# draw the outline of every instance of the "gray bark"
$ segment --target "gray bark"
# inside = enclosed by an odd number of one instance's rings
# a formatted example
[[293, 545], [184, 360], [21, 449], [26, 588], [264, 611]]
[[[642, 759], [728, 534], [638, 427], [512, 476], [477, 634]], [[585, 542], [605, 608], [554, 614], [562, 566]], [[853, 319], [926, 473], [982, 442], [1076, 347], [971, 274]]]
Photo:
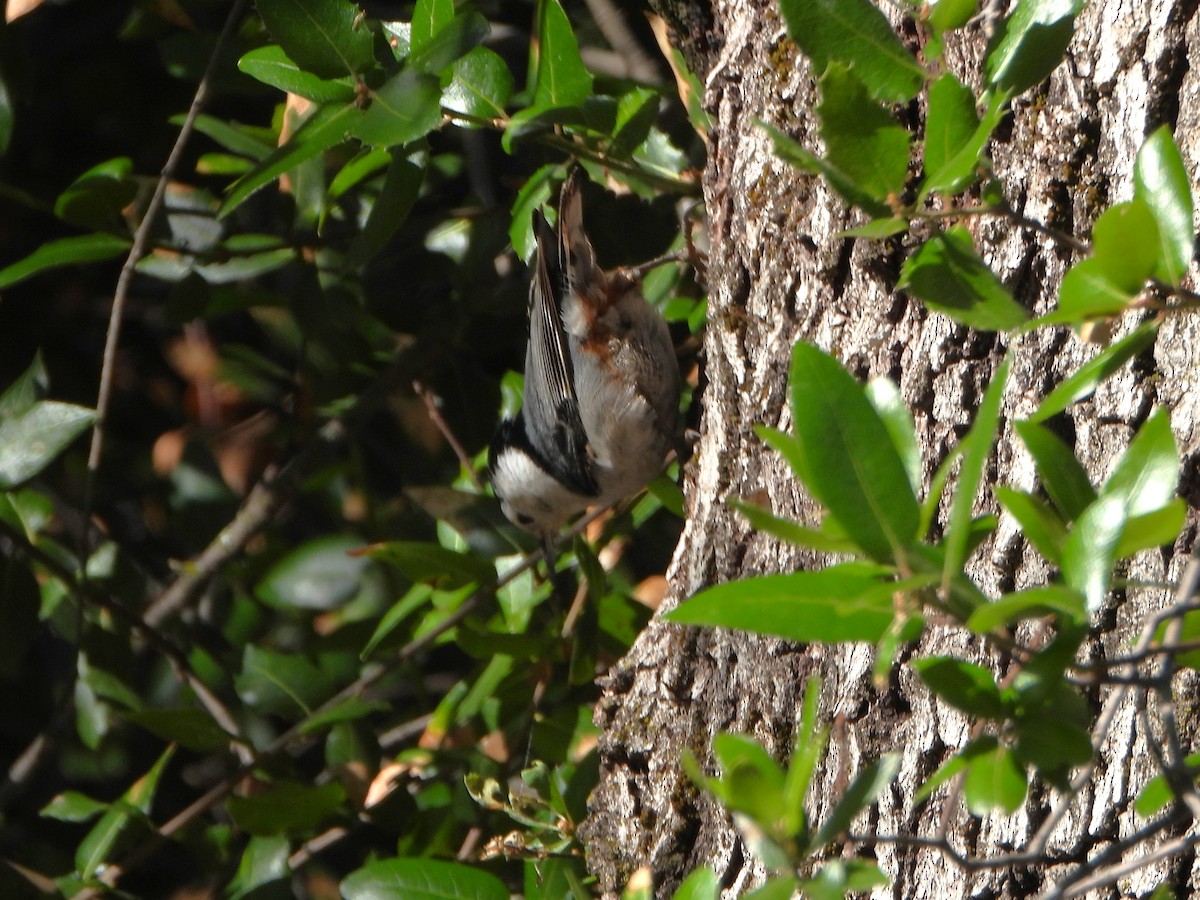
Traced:
[[[712, 244], [702, 437], [686, 474], [688, 521], [669, 576], [671, 607], [706, 586], [752, 575], [817, 566], [822, 561], [752, 532], [726, 504], [730, 498], [753, 498], [779, 513], [815, 523], [816, 512], [783, 463], [754, 436], [755, 423], [787, 429], [786, 376], [792, 344], [801, 338], [834, 352], [859, 378], [887, 375], [897, 382], [916, 419], [928, 474], [965, 433], [984, 390], [1007, 350], [1015, 352], [999, 445], [985, 472], [986, 485], [1036, 486], [1031, 460], [1011, 431], [1011, 420], [1026, 417], [1050, 388], [1096, 353], [1096, 347], [1063, 328], [1010, 337], [973, 333], [894, 291], [900, 264], [920, 234], [885, 243], [841, 240], [834, 234], [861, 221], [821, 181], [775, 159], [756, 119], [769, 121], [811, 148], [817, 147], [814, 72], [787, 36], [775, 0], [718, 0], [709, 7], [686, 3], [687, 21], [663, 11], [707, 86], [706, 103], [716, 122], [704, 184]], [[904, 754], [900, 778], [855, 830], [883, 834], [934, 836], [945, 817], [954, 846], [983, 857], [1020, 848], [1060, 801], [1069, 803], [1049, 849], [1091, 857], [1141, 825], [1128, 806], [1153, 769], [1130, 704], [1122, 706], [1100, 743], [1100, 764], [1080, 796], [1064, 800], [1037, 786], [1019, 814], [972, 820], [946, 787], [915, 808], [910, 800], [917, 786], [968, 738], [971, 722], [932, 699], [905, 663], [911, 657], [946, 651], [982, 661], [1003, 678], [1010, 662], [958, 629], [938, 625], [899, 659], [884, 690], [872, 686], [870, 647], [803, 646], [742, 634], [681, 628], [655, 621], [606, 680], [597, 719], [602, 728], [602, 776], [583, 835], [589, 864], [606, 894], [618, 893], [633, 870], [649, 865], [660, 897], [696, 866], [710, 864], [733, 897], [764, 876], [717, 803], [694, 788], [679, 766], [680, 753], [688, 748], [711, 770], [710, 740], [721, 729], [754, 735], [783, 759], [790, 751], [805, 679], [814, 672], [823, 678], [822, 717], [831, 726], [831, 751], [820, 772], [811, 811], [819, 818], [862, 764], [890, 750]], [[1043, 86], [1021, 97], [991, 146], [996, 172], [1017, 211], [1084, 238], [1100, 211], [1132, 194], [1133, 158], [1144, 137], [1162, 122], [1174, 127], [1189, 173], [1200, 171], [1199, 79], [1188, 63], [1200, 38], [1196, 0], [1095, 0], [1083, 13], [1065, 62]], [[1200, 433], [1200, 375], [1194, 314], [1166, 322], [1155, 347], [1069, 412], [1060, 427], [1098, 483], [1156, 404], [1166, 405], [1186, 461], [1181, 493], [1195, 503], [1194, 453]], [[1073, 864], [966, 873], [937, 852], [883, 845], [876, 855], [893, 882], [876, 896], [1029, 897], [1074, 870]], [[1072, 255], [1042, 236], [1002, 220], [965, 220], [981, 252], [1024, 305], [1038, 313], [1050, 307]], [[1043, 582], [1051, 573], [1003, 513], [996, 537], [973, 554], [969, 570], [988, 595]], [[1146, 615], [1169, 601], [1166, 591], [1114, 592], [1084, 652], [1102, 658], [1124, 648]], [[1119, 883], [1119, 896], [1137, 896], [1166, 880], [1184, 897], [1199, 880], [1192, 855], [1163, 862]], [[1190, 526], [1173, 550], [1141, 553], [1128, 567], [1128, 575], [1158, 581], [1178, 577], [1195, 532]], [[948, 65], [976, 85], [986, 38], [980, 24], [950, 43]], [[978, 510], [1000, 512], [987, 486], [976, 500]], [[1130, 314], [1115, 324], [1118, 336], [1138, 324]], [[915, 102], [901, 114], [910, 121], [924, 113]], [[1185, 737], [1192, 740], [1196, 723], [1185, 714]], [[1109, 691], [1090, 697], [1099, 712]]]

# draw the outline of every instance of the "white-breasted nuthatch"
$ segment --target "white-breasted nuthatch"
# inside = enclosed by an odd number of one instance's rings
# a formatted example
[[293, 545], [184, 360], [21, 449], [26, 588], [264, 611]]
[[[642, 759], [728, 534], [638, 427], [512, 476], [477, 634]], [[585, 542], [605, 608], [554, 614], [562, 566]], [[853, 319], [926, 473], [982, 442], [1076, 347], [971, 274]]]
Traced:
[[554, 536], [567, 519], [593, 505], [609, 505], [640, 490], [660, 472], [675, 441], [681, 377], [665, 319], [644, 299], [637, 270], [619, 269], [606, 273], [597, 266], [593, 248], [583, 229], [579, 174], [576, 169], [563, 184], [559, 203], [557, 235], [539, 211], [534, 213], [536, 247], [529, 303], [530, 332], [526, 354], [523, 407], [515, 417], [502, 422], [489, 450], [489, 476], [506, 517], [519, 526], [540, 536], [550, 552]]

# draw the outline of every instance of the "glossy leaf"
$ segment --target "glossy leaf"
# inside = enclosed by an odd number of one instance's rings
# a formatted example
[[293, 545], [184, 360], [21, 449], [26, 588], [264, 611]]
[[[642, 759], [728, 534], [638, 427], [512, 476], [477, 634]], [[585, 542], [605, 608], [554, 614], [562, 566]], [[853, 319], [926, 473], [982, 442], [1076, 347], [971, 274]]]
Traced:
[[1159, 255], [1160, 240], [1153, 212], [1142, 199], [1136, 197], [1132, 201], [1115, 205], [1104, 211], [1093, 228], [1093, 255], [1106, 277], [1120, 289], [1132, 293], [1139, 292], [1153, 272]]
[[394, 858], [371, 863], [352, 873], [341, 882], [340, 889], [345, 900], [393, 900], [397, 897], [403, 897], [407, 900], [509, 900], [509, 891], [499, 879], [480, 868], [425, 858]]
[[0, 419], [0, 490], [10, 490], [38, 474], [91, 425], [95, 418], [94, 411], [75, 405], [54, 401], [39, 401], [24, 411]]
[[283, 48], [278, 45], [268, 45], [252, 49], [238, 60], [238, 69], [255, 79], [285, 92], [295, 94], [318, 103], [348, 103], [355, 99], [354, 81], [349, 77], [334, 79], [322, 78], [302, 68], [287, 55]]
[[360, 73], [373, 64], [373, 38], [369, 28], [356, 26], [358, 7], [338, 0], [256, 0], [256, 8], [271, 34], [287, 55], [306, 71], [320, 78], [329, 78]]
[[811, 492], [835, 516], [850, 538], [876, 560], [889, 561], [902, 557], [906, 548], [915, 539], [919, 522], [919, 509], [902, 460], [888, 432], [860, 386], [833, 357], [808, 344], [798, 342], [793, 351], [789, 390], [796, 438], [803, 455], [799, 475]]
[[1086, 615], [1085, 600], [1079, 592], [1065, 587], [1052, 585], [1029, 589], [1005, 595], [995, 601], [979, 607], [972, 613], [967, 622], [967, 628], [978, 634], [986, 634], [996, 629], [1022, 620], [1053, 615], [1081, 621]]
[[927, 799], [938, 787], [966, 770], [973, 760], [994, 751], [998, 744], [997, 739], [989, 734], [970, 742], [945, 762], [923, 783], [914, 796], [914, 803], [920, 803]]
[[1074, 265], [1064, 276], [1060, 289], [1058, 307], [1050, 313], [1040, 318], [1036, 324], [1079, 324], [1091, 319], [1115, 316], [1126, 310], [1134, 299], [1134, 294], [1125, 290], [1109, 279], [1104, 267], [1096, 258], [1088, 258]]
[[880, 201], [899, 195], [905, 185], [909, 161], [909, 132], [895, 122], [889, 113], [871, 99], [863, 85], [846, 66], [835, 62], [829, 65], [819, 82], [821, 100], [816, 110], [821, 122], [820, 132], [825, 144], [827, 162], [842, 172], [867, 194]]
[[538, 17], [537, 40], [531, 47], [531, 54], [537, 58], [531, 61], [531, 68], [535, 73], [533, 100], [532, 107], [546, 109], [580, 104], [591, 94], [592, 80], [581, 59], [577, 42], [568, 19], [558, 0], [538, 0]]
[[799, 881], [797, 886], [805, 900], [842, 900], [852, 894], [856, 896], [870, 894], [873, 888], [885, 886], [890, 881], [877, 865], [866, 860], [838, 858], [824, 861], [815, 875]]
[[276, 715], [294, 716], [310, 713], [333, 693], [335, 685], [327, 673], [301, 654], [278, 652], [251, 644], [245, 647], [242, 656], [242, 669], [235, 679], [236, 690], [244, 703], [264, 713]]
[[366, 560], [352, 553], [362, 547], [361, 540], [346, 536], [328, 536], [302, 544], [285, 555], [268, 571], [255, 590], [256, 596], [274, 607], [327, 610], [339, 607], [356, 594], [366, 567]]
[[1095, 501], [1078, 517], [1063, 549], [1061, 565], [1066, 584], [1084, 595], [1090, 612], [1098, 609], [1106, 599], [1116, 559], [1116, 551], [1127, 521], [1126, 508], [1122, 498], [1114, 496], [1104, 496]]
[[903, 463], [915, 495], [922, 485], [922, 463], [913, 418], [895, 383], [887, 378], [875, 378], [865, 386], [865, 395], [878, 414], [889, 434]]
[[1168, 127], [1163, 125], [1150, 135], [1139, 150], [1134, 167], [1135, 196], [1145, 201], [1157, 222], [1160, 245], [1154, 277], [1176, 287], [1191, 264], [1194, 243], [1193, 204], [1189, 177], [1178, 148]]
[[941, 656], [913, 660], [912, 666], [929, 689], [942, 700], [971, 717], [988, 719], [1003, 720], [1011, 714], [1011, 709], [1002, 696], [991, 671], [979, 665], [950, 657]]
[[474, 117], [487, 119], [502, 118], [513, 88], [513, 77], [507, 65], [499, 55], [485, 47], [477, 47], [453, 64], [451, 80], [443, 94], [442, 105], [445, 109]]
[[908, 219], [899, 217], [875, 218], [862, 225], [840, 231], [835, 234], [836, 238], [855, 237], [870, 239], [882, 239], [906, 232], [909, 226]]
[[1072, 404], [1090, 396], [1098, 386], [1118, 371], [1131, 359], [1153, 346], [1156, 338], [1159, 322], [1153, 321], [1142, 326], [1127, 336], [1112, 344], [1086, 363], [1075, 373], [1059, 384], [1042, 402], [1029, 421], [1040, 422], [1066, 409]]
[[668, 620], [684, 624], [737, 628], [784, 637], [799, 642], [877, 641], [890, 627], [895, 614], [894, 593], [933, 583], [933, 577], [902, 582], [886, 580], [887, 569], [862, 563], [845, 563], [817, 571], [765, 576], [715, 586], [702, 591], [666, 615]]
[[147, 708], [141, 710], [124, 713], [124, 718], [167, 741], [173, 742], [191, 750], [205, 752], [229, 745], [233, 737], [214, 722], [208, 714], [198, 709], [188, 708]]
[[794, 140], [767, 123], [759, 121], [758, 125], [770, 136], [776, 156], [804, 171], [823, 176], [834, 190], [847, 202], [862, 209], [874, 218], [885, 218], [891, 215], [890, 208], [858, 185], [854, 179], [824, 159], [808, 151]]
[[66, 822], [84, 822], [92, 819], [109, 809], [111, 804], [93, 799], [77, 791], [65, 791], [55, 796], [39, 813], [40, 816]]
[[1004, 746], [997, 746], [974, 757], [968, 763], [963, 787], [968, 810], [974, 815], [983, 816], [998, 808], [1010, 815], [1020, 808], [1025, 798], [1027, 787], [1027, 776], [1011, 750]]
[[714, 871], [706, 865], [692, 871], [672, 894], [672, 900], [719, 900], [720, 894], [719, 882]]
[[405, 68], [372, 94], [370, 105], [360, 119], [354, 122], [352, 129], [354, 135], [366, 143], [378, 146], [393, 146], [406, 144], [429, 133], [440, 125], [442, 118], [440, 107], [441, 90], [439, 80], [435, 75], [423, 74], [415, 68]]
[[781, 9], [791, 37], [812, 61], [814, 71], [823, 73], [831, 62], [840, 62], [852, 68], [855, 75], [878, 100], [891, 103], [902, 103], [912, 98], [920, 89], [925, 79], [925, 70], [904, 47], [881, 11], [866, 0], [781, 0]]
[[417, 199], [424, 180], [425, 169], [397, 153], [392, 160], [363, 229], [353, 240], [347, 258], [347, 265], [356, 268], [366, 264], [382, 249], [405, 221]]
[[228, 216], [255, 192], [274, 181], [282, 174], [342, 142], [359, 116], [359, 110], [353, 105], [321, 107], [306, 119], [286, 143], [259, 161], [251, 172], [234, 182], [219, 211], [219, 217]]
[[[1166, 776], [1161, 774], [1151, 779], [1144, 785], [1135, 802], [1134, 808], [1138, 815], [1144, 818], [1150, 818], [1162, 811], [1167, 805], [1175, 799], [1175, 795]], [[1188, 755], [1182, 763], [1193, 773], [1200, 773], [1200, 753]], [[1193, 782], [1197, 774], [1192, 774]]]
[[1075, 520], [1097, 497], [1085, 471], [1073, 452], [1055, 435], [1047, 429], [1030, 421], [1016, 422], [1014, 427], [1034, 459], [1042, 485], [1064, 518], [1069, 522]]
[[97, 233], [58, 239], [45, 243], [27, 257], [0, 269], [0, 291], [36, 275], [51, 269], [111, 259], [126, 254], [131, 244], [130, 240], [103, 233]]
[[1040, 83], [1058, 66], [1074, 33], [1074, 20], [1084, 5], [1082, 0], [1019, 0], [1014, 10], [1003, 22], [993, 38], [985, 63], [985, 70], [989, 86], [1016, 95]]
[[512, 209], [512, 220], [509, 231], [515, 253], [523, 260], [527, 262], [531, 259], [535, 246], [535, 240], [532, 224], [532, 213], [550, 200], [554, 184], [562, 177], [561, 167], [555, 164], [548, 164], [536, 170], [526, 181], [519, 191]]
[[408, 67], [425, 74], [436, 74], [477, 47], [490, 30], [487, 20], [478, 12], [470, 11], [457, 16], [443, 26], [427, 41], [413, 47], [407, 62]]
[[1099, 493], [1103, 497], [1117, 497], [1124, 503], [1126, 516], [1131, 518], [1156, 511], [1167, 505], [1174, 496], [1179, 477], [1180, 461], [1167, 411], [1160, 407], [1150, 417], [1139, 430]]
[[410, 40], [409, 53], [417, 53], [427, 46], [455, 17], [455, 0], [417, 0], [413, 10], [409, 36]]
[[446, 590], [452, 590], [472, 584], [492, 584], [496, 579], [496, 572], [493, 564], [468, 552], [453, 551], [432, 543], [399, 541], [394, 541], [370, 546], [364, 551], [371, 557], [399, 569], [410, 581], [429, 583]]
[[974, 93], [950, 73], [945, 73], [930, 86], [924, 146], [924, 167], [929, 180], [926, 189], [952, 192], [960, 188], [974, 168], [966, 172], [945, 173], [946, 166], [969, 144], [979, 124]]
[[1031, 494], [1004, 487], [996, 487], [995, 494], [1000, 503], [1018, 521], [1022, 533], [1046, 560], [1057, 565], [1061, 559], [1061, 548], [1066, 539], [1068, 531], [1061, 518], [1038, 498]]
[[965, 26], [975, 14], [978, 4], [978, 0], [937, 0], [930, 10], [926, 20], [937, 33], [942, 33]]
[[1001, 331], [1018, 327], [1027, 321], [1029, 315], [1012, 297], [1008, 290], [975, 251], [970, 233], [963, 226], [955, 226], [948, 231], [925, 242], [903, 265], [898, 287], [912, 292], [930, 308], [968, 326], [982, 330]]
[[253, 890], [275, 882], [281, 882], [290, 877], [289, 857], [291, 844], [285, 835], [252, 836], [243, 851], [237, 872], [230, 884], [231, 900], [241, 900], [252, 895]]
[[[1004, 116], [1007, 109], [1006, 94], [991, 94], [988, 106], [981, 119], [976, 116], [973, 97], [969, 119], [977, 123], [969, 137], [957, 144], [961, 127], [952, 124], [940, 125], [934, 135], [943, 139], [947, 152], [952, 147], [957, 147], [945, 157], [940, 166], [933, 168], [926, 157], [926, 179], [918, 199], [918, 206], [931, 192], [955, 193], [974, 181], [978, 172], [980, 159], [988, 140]], [[953, 86], [942, 87], [943, 95], [939, 104], [945, 108], [939, 112], [939, 118], [966, 114], [963, 95]], [[985, 194], [981, 199], [986, 203], [993, 203]], [[930, 127], [927, 123], [927, 140]], [[950, 139], [946, 140], [948, 131]]]
[[75, 858], [76, 873], [85, 878], [90, 878], [106, 860], [119, 838], [133, 823], [145, 820], [163, 774], [174, 753], [174, 747], [168, 747], [147, 773], [134, 782], [122, 796], [120, 801], [111, 806], [76, 847]]
[[102, 231], [119, 217], [120, 211], [131, 202], [138, 192], [137, 182], [132, 179], [132, 161], [125, 156], [100, 163], [80, 175], [56, 200], [54, 212], [60, 219], [80, 227]]
[[249, 834], [266, 837], [280, 834], [308, 831], [339, 810], [347, 798], [341, 783], [335, 781], [319, 785], [309, 785], [289, 782], [273, 785], [263, 792], [244, 797], [238, 796], [230, 797], [226, 802], [227, 811], [236, 824]]
[[1116, 554], [1118, 559], [1127, 557], [1143, 550], [1172, 545], [1179, 536], [1185, 523], [1187, 515], [1187, 504], [1183, 499], [1176, 498], [1158, 510], [1131, 518], [1127, 523], [1117, 547]]
[[946, 537], [944, 543], [945, 561], [943, 573], [943, 586], [948, 588], [951, 578], [962, 569], [971, 550], [971, 525], [975, 499], [984, 468], [995, 441], [999, 424], [1000, 410], [1011, 361], [1006, 358], [988, 386], [969, 432], [962, 442], [962, 460], [946, 527]]

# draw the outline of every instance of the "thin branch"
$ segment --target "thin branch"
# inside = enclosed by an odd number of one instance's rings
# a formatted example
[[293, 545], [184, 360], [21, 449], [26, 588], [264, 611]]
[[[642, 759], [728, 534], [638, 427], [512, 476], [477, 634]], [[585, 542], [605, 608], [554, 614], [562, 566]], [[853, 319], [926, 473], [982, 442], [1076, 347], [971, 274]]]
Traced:
[[[187, 114], [136, 232], [128, 255], [120, 272], [114, 294], [103, 353], [98, 394], [85, 480], [83, 504], [83, 522], [90, 521], [94, 500], [94, 491], [103, 449], [104, 434], [110, 409], [117, 350], [131, 283], [137, 264], [146, 253], [153, 227], [162, 208], [169, 183], [173, 179], [198, 116], [208, 99], [210, 85], [225, 46], [230, 39], [247, 6], [247, 0], [235, 0], [214, 47]], [[81, 570], [90, 551], [85, 531], [81, 544]]]
[[440, 411], [438, 398], [420, 381], [414, 381], [412, 385], [414, 391], [425, 403], [427, 414], [431, 421], [443, 436], [459, 460], [460, 464], [476, 488], [482, 491], [483, 487], [469, 455], [442, 415]]

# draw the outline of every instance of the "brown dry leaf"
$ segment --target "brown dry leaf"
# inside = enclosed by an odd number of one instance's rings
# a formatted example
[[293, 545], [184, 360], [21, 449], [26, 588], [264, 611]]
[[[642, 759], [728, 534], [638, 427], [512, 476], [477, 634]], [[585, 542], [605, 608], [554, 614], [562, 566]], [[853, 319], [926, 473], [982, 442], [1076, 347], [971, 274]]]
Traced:
[[14, 21], [18, 18], [34, 10], [42, 4], [43, 0], [7, 0], [5, 14], [6, 22], [10, 23]]
[[634, 598], [648, 608], [652, 610], [657, 610], [663, 601], [667, 593], [669, 585], [665, 577], [661, 575], [651, 575], [638, 584], [633, 591]]
[[397, 763], [393, 763], [383, 767], [374, 778], [367, 789], [363, 803], [363, 808], [368, 809], [378, 804], [388, 797], [396, 788], [401, 778], [405, 776], [409, 770], [409, 766]]
[[171, 24], [190, 30], [196, 30], [196, 26], [178, 0], [153, 0], [151, 7], [152, 11]]
[[[302, 122], [313, 106], [312, 101], [293, 93], [288, 93], [286, 99], [283, 120], [278, 141], [279, 146], [285, 145]], [[289, 173], [284, 172], [279, 179], [279, 190], [284, 193], [290, 193], [292, 189]]]

